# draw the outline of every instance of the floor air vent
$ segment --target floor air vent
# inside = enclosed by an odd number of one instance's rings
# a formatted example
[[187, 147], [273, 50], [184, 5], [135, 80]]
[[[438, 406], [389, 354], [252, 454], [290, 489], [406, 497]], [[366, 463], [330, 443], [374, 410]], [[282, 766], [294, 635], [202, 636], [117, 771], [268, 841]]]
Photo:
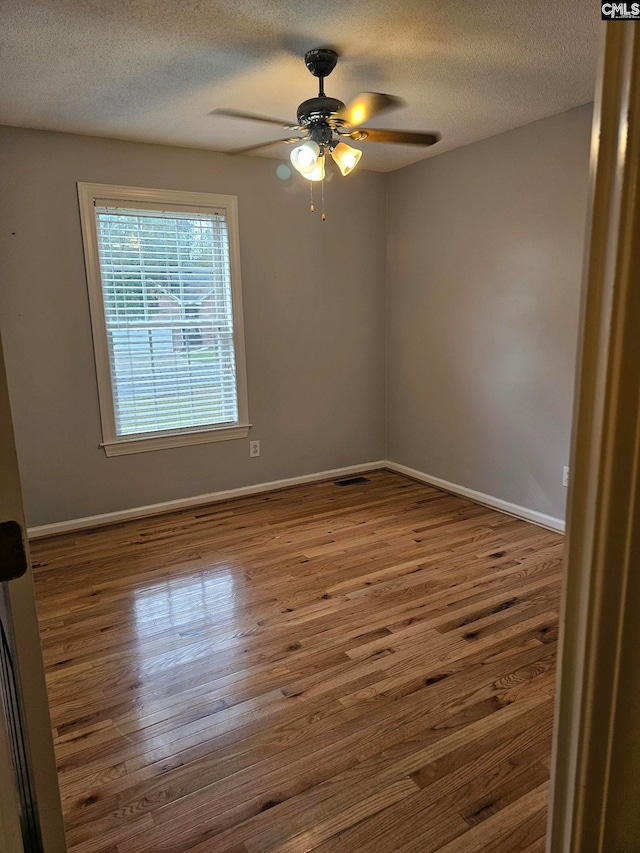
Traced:
[[357, 476], [355, 477], [347, 478], [334, 481], [334, 484], [341, 487], [357, 485], [365, 484], [370, 483], [370, 480], [365, 477], [361, 476]]

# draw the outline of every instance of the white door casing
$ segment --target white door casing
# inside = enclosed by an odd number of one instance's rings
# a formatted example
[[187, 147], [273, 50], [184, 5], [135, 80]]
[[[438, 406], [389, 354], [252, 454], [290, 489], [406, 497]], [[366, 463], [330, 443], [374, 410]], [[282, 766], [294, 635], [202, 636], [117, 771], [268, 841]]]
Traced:
[[605, 40], [594, 116], [591, 173], [590, 228], [586, 257], [577, 388], [573, 437], [567, 537], [567, 563], [561, 620], [561, 649], [554, 743], [552, 798], [547, 851], [551, 853], [633, 853], [640, 850], [640, 647], [638, 636], [640, 620], [640, 283], [640, 27], [635, 21], [604, 24]]

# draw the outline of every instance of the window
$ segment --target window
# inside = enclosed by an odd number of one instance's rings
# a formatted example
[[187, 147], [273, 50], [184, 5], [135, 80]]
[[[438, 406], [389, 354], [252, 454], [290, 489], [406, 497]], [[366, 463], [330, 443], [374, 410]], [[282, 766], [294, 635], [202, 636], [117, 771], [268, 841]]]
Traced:
[[236, 197], [78, 183], [89, 292], [104, 446], [108, 456], [248, 436], [248, 423], [236, 204]]

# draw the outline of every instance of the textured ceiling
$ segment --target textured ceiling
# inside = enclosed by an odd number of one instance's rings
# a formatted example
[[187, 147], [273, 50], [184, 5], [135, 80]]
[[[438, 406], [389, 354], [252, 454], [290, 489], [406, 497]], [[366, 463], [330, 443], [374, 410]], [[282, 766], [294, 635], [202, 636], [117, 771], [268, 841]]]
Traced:
[[[599, 8], [590, 0], [417, 0], [225, 0], [0, 0], [0, 123], [14, 125], [223, 150], [281, 137], [278, 127], [207, 115], [216, 107], [234, 108], [294, 120], [298, 103], [317, 94], [317, 82], [306, 69], [302, 57], [309, 48], [332, 45], [342, 55], [337, 68], [326, 83], [327, 94], [345, 101], [364, 89], [402, 96], [405, 107], [369, 123], [374, 127], [441, 131], [443, 138], [433, 149], [363, 142], [362, 167], [387, 171], [587, 102], [593, 97], [599, 40]], [[285, 158], [290, 149], [281, 145], [263, 152], [263, 156]]]

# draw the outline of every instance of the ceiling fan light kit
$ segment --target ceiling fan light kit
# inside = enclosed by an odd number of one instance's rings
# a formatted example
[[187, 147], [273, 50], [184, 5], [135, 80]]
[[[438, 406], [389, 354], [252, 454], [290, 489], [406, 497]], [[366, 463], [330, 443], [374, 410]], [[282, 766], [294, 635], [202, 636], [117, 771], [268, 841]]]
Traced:
[[229, 109], [215, 109], [213, 114], [274, 124], [291, 131], [298, 131], [302, 136], [285, 138], [236, 150], [228, 153], [246, 153], [282, 143], [290, 144], [299, 143], [291, 152], [290, 159], [293, 166], [303, 177], [312, 182], [323, 182], [325, 175], [326, 153], [330, 154], [343, 176], [350, 175], [362, 157], [362, 152], [342, 140], [400, 143], [427, 146], [435, 144], [440, 138], [440, 134], [411, 131], [381, 130], [361, 126], [373, 116], [403, 105], [401, 99], [384, 93], [366, 92], [360, 93], [347, 105], [335, 98], [328, 97], [324, 90], [324, 81], [336, 66], [338, 54], [330, 48], [316, 48], [305, 53], [305, 64], [311, 74], [319, 79], [319, 95], [303, 102], [297, 109], [297, 124]]

